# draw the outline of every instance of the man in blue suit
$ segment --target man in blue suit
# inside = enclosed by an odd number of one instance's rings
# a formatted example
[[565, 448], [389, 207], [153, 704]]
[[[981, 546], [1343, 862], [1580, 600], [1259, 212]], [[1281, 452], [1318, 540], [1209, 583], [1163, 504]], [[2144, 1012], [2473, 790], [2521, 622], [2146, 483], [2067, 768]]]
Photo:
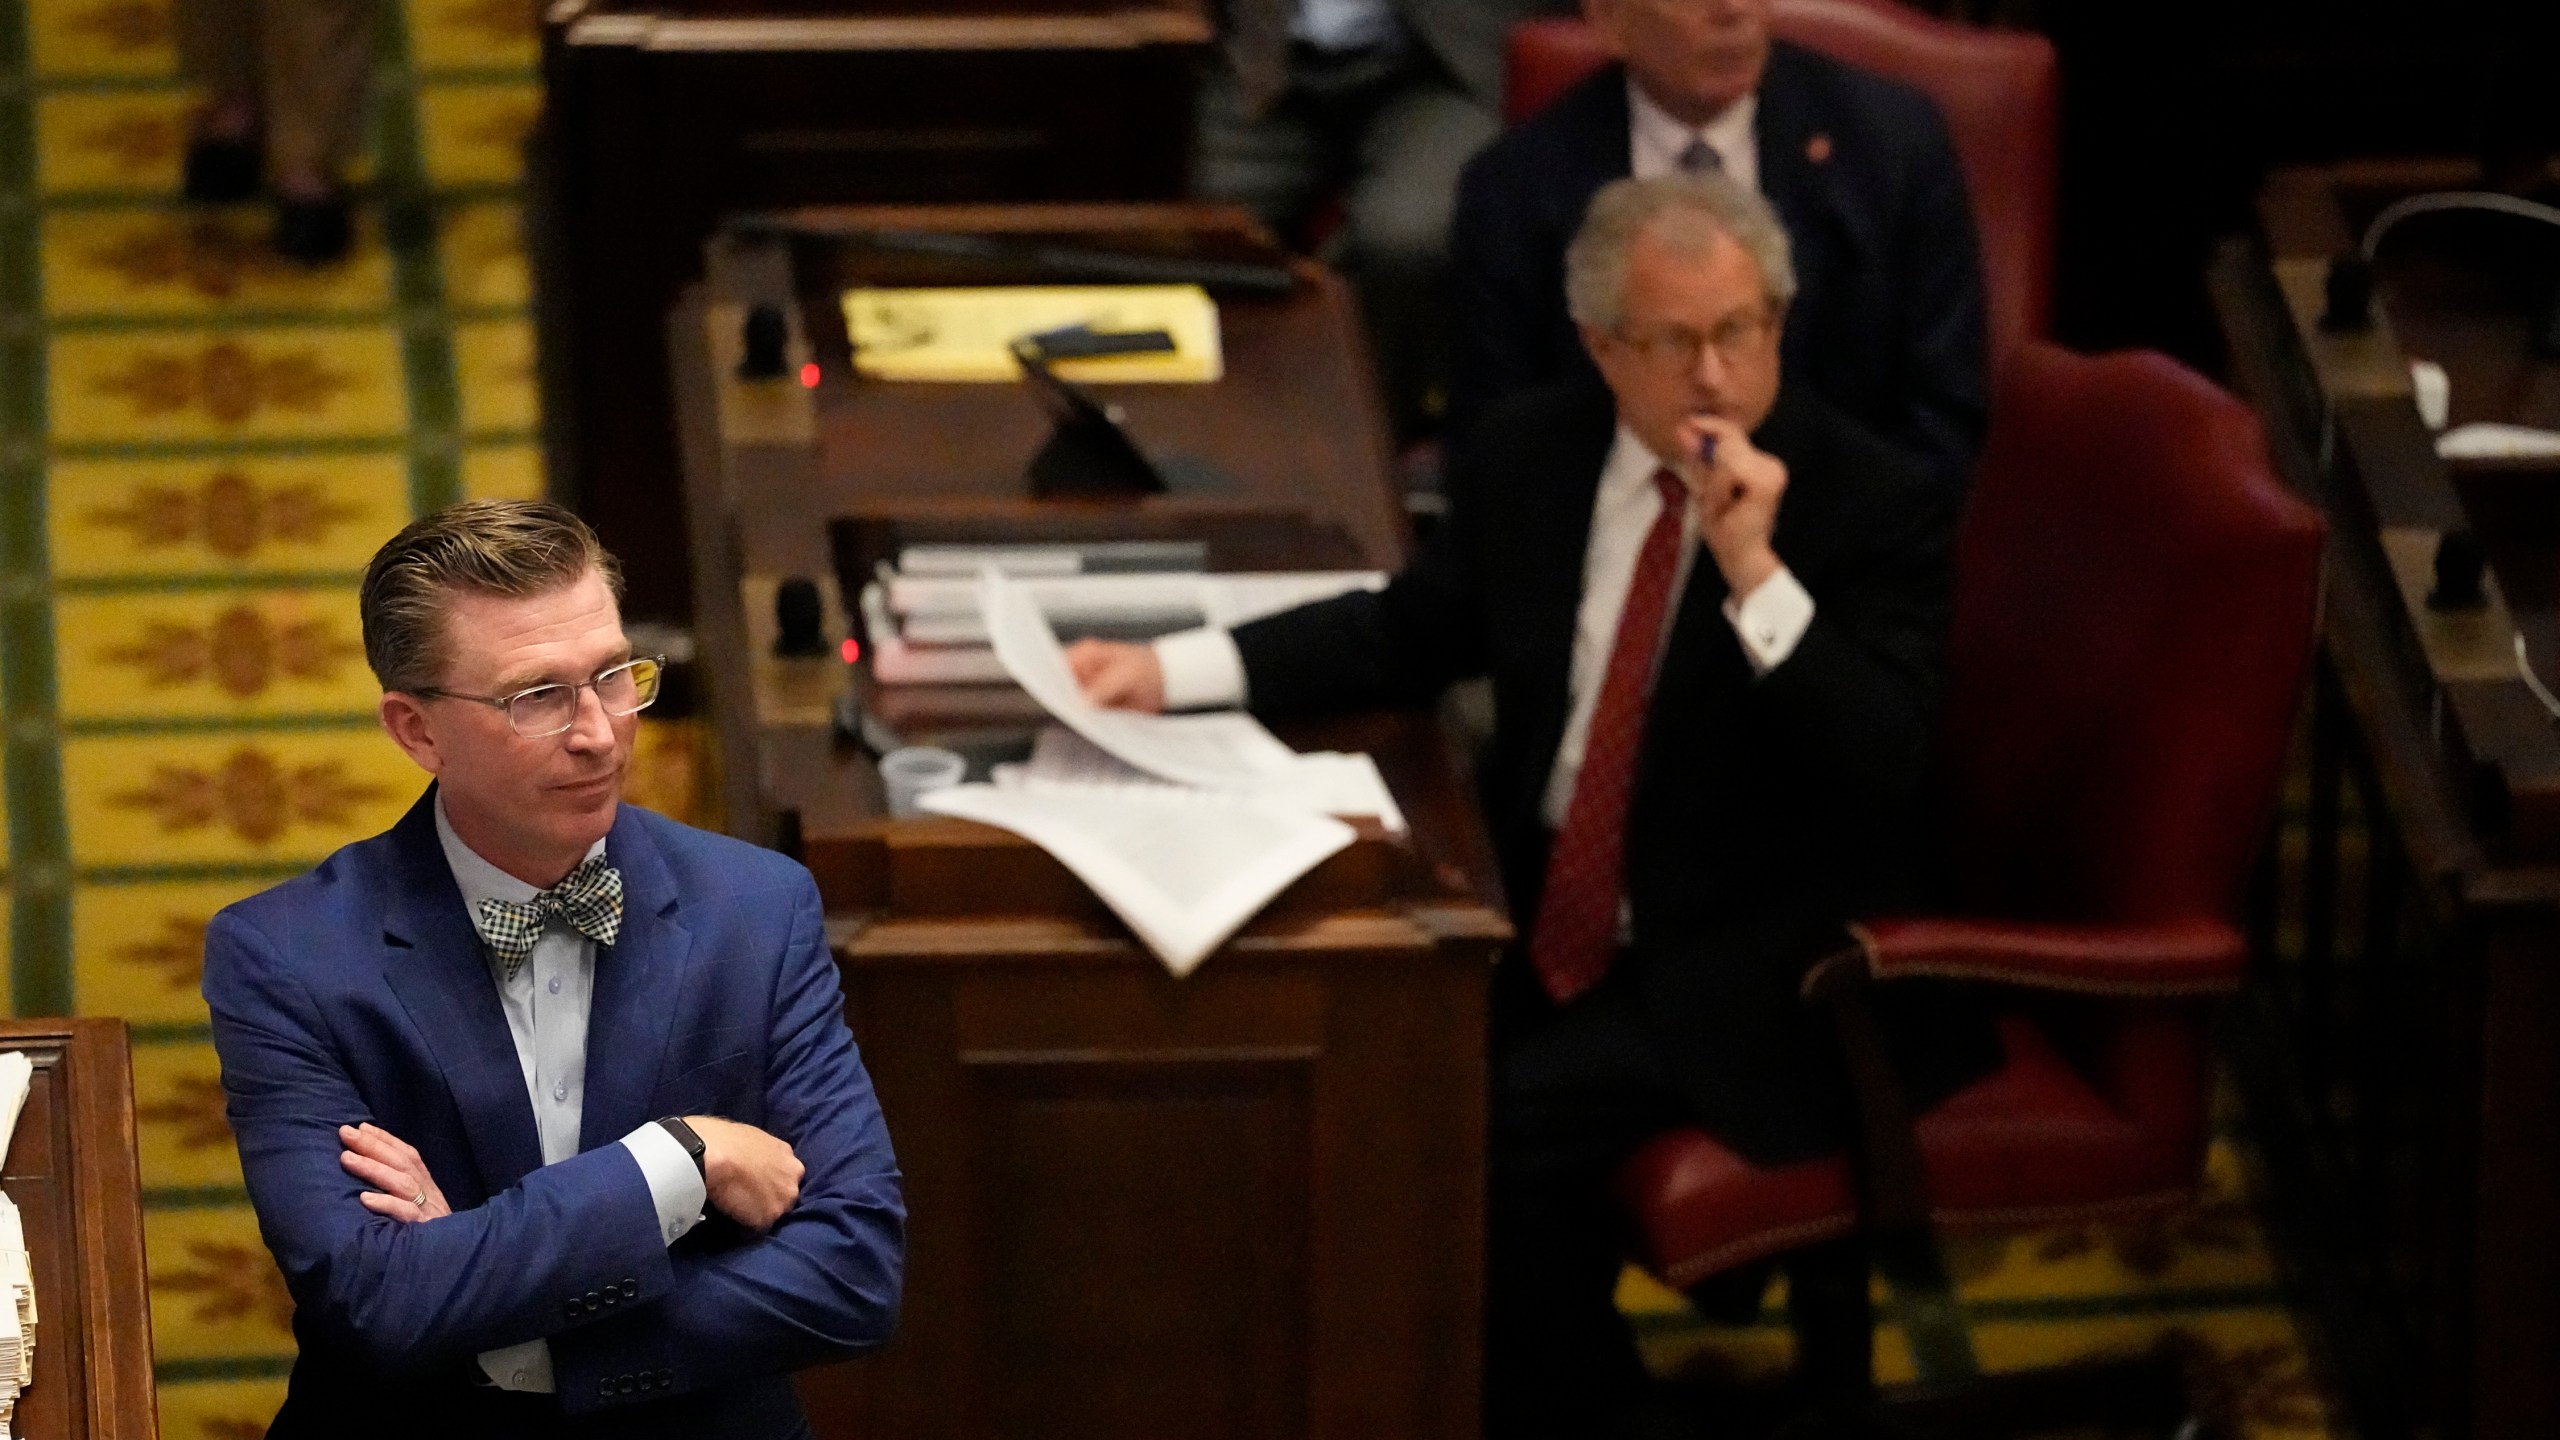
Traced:
[[1571, 89], [1476, 157], [1462, 177], [1451, 239], [1452, 328], [1450, 421], [1461, 432], [1501, 396], [1577, 377], [1598, 382], [1563, 296], [1564, 252], [1595, 192], [1613, 179], [1713, 172], [1765, 197], [1786, 225], [1798, 287], [1782, 334], [1784, 372], [1940, 475], [1967, 479], [1988, 422], [1988, 385], [1983, 283], [1967, 189], [1940, 114], [1919, 92], [1770, 37], [1770, 0], [1584, 0], [1584, 14], [1622, 58]]
[[788, 859], [620, 804], [637, 712], [656, 698], [660, 661], [634, 655], [619, 623], [617, 567], [582, 521], [547, 503], [469, 502], [414, 522], [374, 556], [361, 593], [366, 656], [382, 685], [381, 723], [435, 782], [396, 827], [218, 915], [208, 933], [204, 980], [232, 1123], [263, 1234], [293, 1293], [299, 1356], [271, 1435], [806, 1436], [788, 1372], [880, 1346], [893, 1330], [902, 1279], [904, 1203], [886, 1128], [848, 1030], [812, 877]]

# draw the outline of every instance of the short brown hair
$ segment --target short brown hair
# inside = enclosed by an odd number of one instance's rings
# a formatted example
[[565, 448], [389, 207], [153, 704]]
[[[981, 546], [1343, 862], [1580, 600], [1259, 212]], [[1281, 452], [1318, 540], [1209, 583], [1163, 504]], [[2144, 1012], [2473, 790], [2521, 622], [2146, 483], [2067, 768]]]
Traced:
[[566, 509], [547, 501], [477, 500], [458, 503], [413, 521], [378, 550], [367, 567], [360, 594], [361, 628], [367, 661], [385, 692], [433, 688], [450, 658], [444, 624], [448, 596], [457, 592], [506, 597], [533, 597], [575, 583], [591, 570], [600, 572], [618, 601], [623, 591], [620, 567], [587, 524]]

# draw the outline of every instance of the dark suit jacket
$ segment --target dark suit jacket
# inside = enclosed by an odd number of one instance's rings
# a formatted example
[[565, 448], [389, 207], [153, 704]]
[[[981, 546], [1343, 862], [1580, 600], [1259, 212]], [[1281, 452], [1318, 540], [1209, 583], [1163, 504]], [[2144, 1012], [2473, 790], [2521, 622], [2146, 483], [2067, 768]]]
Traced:
[[[790, 1436], [806, 1432], [786, 1373], [883, 1344], [894, 1325], [902, 1279], [903, 1203], [887, 1132], [844, 1020], [841, 992], [810, 875], [787, 858], [624, 806], [605, 847], [627, 888], [618, 942], [598, 950], [588, 1036], [581, 1154], [545, 1167], [522, 1071], [484, 954], [436, 836], [430, 790], [392, 831], [342, 849], [308, 874], [223, 910], [208, 931], [204, 976], [229, 1112], [262, 1233], [293, 1293], [299, 1356], [273, 1435], [583, 1433], [623, 1436]], [[662, 1243], [646, 1179], [618, 1138], [657, 1116], [723, 1114], [786, 1139], [807, 1168], [798, 1201], [768, 1235], [750, 1238], [715, 1214], [671, 1248]], [[363, 1187], [339, 1167], [337, 1125], [373, 1121], [417, 1147], [455, 1213], [416, 1225], [375, 1216], [356, 1200]], [[475, 1379], [477, 1352], [541, 1337], [550, 1341], [560, 1402], [571, 1421], [511, 1427]]]
[[[1709, 556], [1695, 555], [1652, 690], [1628, 831], [1626, 887], [1633, 917], [1632, 978], [1660, 1046], [1703, 1123], [1747, 1154], [1770, 1161], [1833, 1149], [1847, 1138], [1845, 1088], [1829, 1033], [1795, 990], [1805, 963], [1843, 945], [1845, 920], [1920, 899], [1919, 821], [1941, 677], [1957, 496], [1904, 453], [1874, 438], [1821, 399], [1790, 386], [1753, 440], [1790, 467], [1774, 545], [1816, 601], [1816, 616], [1788, 660], [1757, 678], [1720, 607], [1727, 591]], [[1594, 495], [1616, 424], [1607, 392], [1571, 384], [1516, 396], [1494, 409], [1452, 456], [1463, 498], [1429, 548], [1381, 593], [1353, 593], [1237, 629], [1253, 708], [1276, 712], [1424, 702], [1459, 677], [1490, 675], [1498, 722], [1478, 779], [1520, 932], [1533, 926], [1550, 840], [1539, 806], [1569, 712], [1568, 674]], [[1941, 994], [1913, 992], [1889, 1021], [1906, 1073], [1926, 1100], [1986, 1067], [1995, 1052], [1988, 1028]]]
[[[1788, 229], [1799, 286], [1782, 341], [1788, 381], [1818, 391], [1882, 436], [1959, 480], [1968, 474], [1987, 425], [1988, 391], [1983, 285], [1972, 216], [1960, 167], [1935, 106], [1916, 91], [1785, 43], [1776, 43], [1757, 94], [1759, 185]], [[1597, 379], [1565, 308], [1562, 257], [1597, 189], [1631, 173], [1625, 70], [1613, 64], [1572, 89], [1479, 155], [1463, 174], [1451, 240], [1451, 421], [1462, 432], [1501, 394], [1574, 376]], [[1813, 160], [1817, 136], [1827, 141], [1827, 158]]]

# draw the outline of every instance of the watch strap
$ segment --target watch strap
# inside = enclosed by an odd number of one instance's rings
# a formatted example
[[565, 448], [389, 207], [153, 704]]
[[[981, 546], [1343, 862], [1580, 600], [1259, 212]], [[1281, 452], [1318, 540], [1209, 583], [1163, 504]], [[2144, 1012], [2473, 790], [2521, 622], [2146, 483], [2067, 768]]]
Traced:
[[656, 1123], [660, 1126], [681, 1145], [697, 1168], [697, 1172], [707, 1180], [706, 1145], [695, 1130], [681, 1117], [670, 1116], [660, 1118]]

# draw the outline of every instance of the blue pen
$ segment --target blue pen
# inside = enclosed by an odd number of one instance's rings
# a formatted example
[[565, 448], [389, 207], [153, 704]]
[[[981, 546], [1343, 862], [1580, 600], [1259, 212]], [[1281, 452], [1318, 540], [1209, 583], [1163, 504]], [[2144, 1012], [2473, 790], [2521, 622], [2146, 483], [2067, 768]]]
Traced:
[[[1697, 451], [1697, 460], [1703, 466], [1712, 468], [1715, 463], [1718, 438], [1712, 432], [1700, 436]], [[1727, 500], [1728, 505], [1741, 499], [1745, 488], [1737, 482]]]

